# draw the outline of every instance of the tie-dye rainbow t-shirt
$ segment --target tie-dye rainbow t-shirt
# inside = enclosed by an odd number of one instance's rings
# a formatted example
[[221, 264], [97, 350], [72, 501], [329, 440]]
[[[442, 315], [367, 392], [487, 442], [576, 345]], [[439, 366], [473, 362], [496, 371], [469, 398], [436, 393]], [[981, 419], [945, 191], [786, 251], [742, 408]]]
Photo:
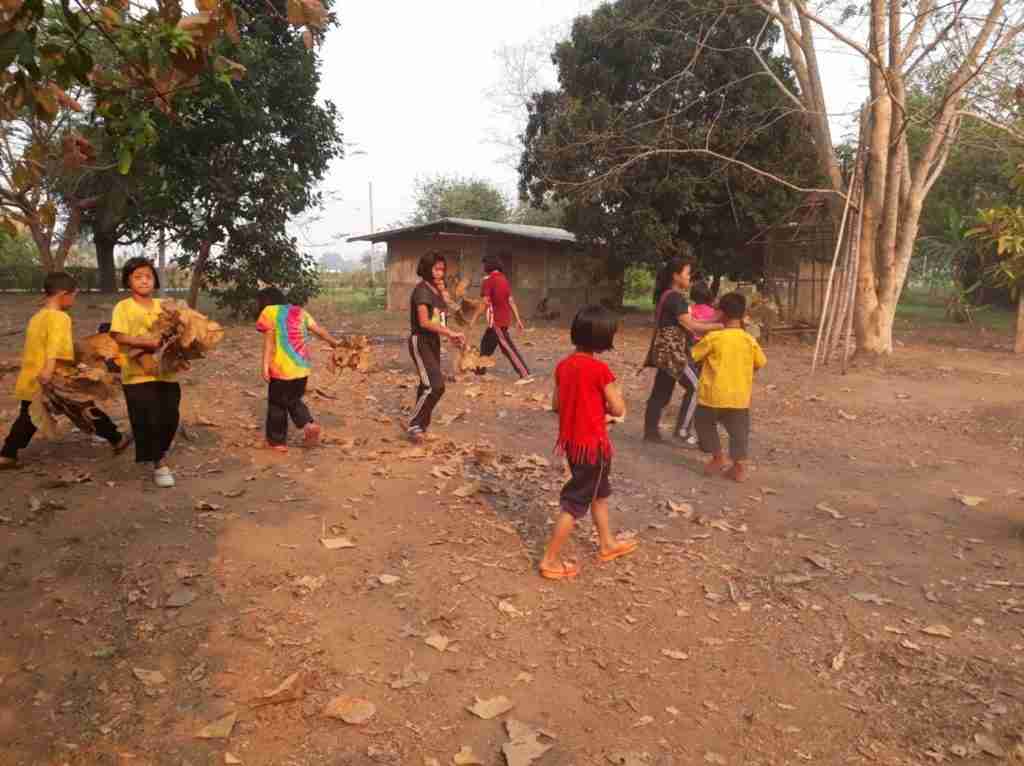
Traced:
[[313, 322], [312, 318], [302, 307], [288, 304], [268, 306], [262, 311], [257, 322], [257, 329], [261, 332], [274, 332], [276, 348], [270, 370], [272, 379], [289, 380], [308, 377], [310, 370], [309, 339], [309, 325]]

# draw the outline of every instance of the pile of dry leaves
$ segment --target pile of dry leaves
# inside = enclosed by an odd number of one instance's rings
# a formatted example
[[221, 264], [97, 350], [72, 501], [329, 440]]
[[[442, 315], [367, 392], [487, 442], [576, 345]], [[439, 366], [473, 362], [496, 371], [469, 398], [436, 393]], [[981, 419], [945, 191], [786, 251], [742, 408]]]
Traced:
[[116, 376], [119, 347], [107, 333], [88, 337], [76, 344], [76, 356], [74, 364], [58, 365], [50, 382], [43, 385], [30, 407], [30, 417], [43, 436], [54, 438], [59, 432], [57, 417], [65, 416], [83, 433], [91, 434], [95, 432], [94, 420], [99, 402], [109, 399], [113, 395], [117, 381]]
[[465, 296], [470, 282], [464, 278], [458, 281], [451, 294], [452, 299], [449, 308], [450, 313], [455, 322], [461, 326], [466, 326], [480, 307], [483, 299], [473, 299]]
[[191, 360], [203, 358], [204, 354], [212, 349], [222, 340], [224, 333], [222, 326], [177, 300], [167, 299], [162, 302], [160, 315], [153, 328], [153, 333], [160, 336], [160, 347], [152, 352], [141, 349], [131, 349], [126, 353], [149, 375], [171, 374], [189, 369]]
[[468, 372], [480, 368], [490, 368], [495, 366], [496, 361], [494, 356], [481, 356], [478, 350], [472, 346], [467, 345], [460, 349], [456, 348], [452, 350], [456, 357], [456, 370], [459, 372]]
[[363, 372], [367, 371], [372, 367], [373, 359], [372, 351], [368, 337], [364, 335], [344, 336], [339, 339], [339, 343], [333, 350], [330, 362], [333, 374], [338, 374], [347, 369]]

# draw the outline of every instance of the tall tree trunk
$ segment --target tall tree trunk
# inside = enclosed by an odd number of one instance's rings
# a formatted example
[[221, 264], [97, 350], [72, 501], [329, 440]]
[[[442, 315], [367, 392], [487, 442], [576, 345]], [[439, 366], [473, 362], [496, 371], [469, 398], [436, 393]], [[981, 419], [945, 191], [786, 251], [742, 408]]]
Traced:
[[203, 281], [203, 274], [208, 260], [212, 242], [205, 240], [202, 244], [198, 254], [192, 265], [192, 271], [188, 301], [188, 305], [193, 309], [197, 308], [200, 289]]
[[116, 236], [108, 232], [96, 228], [93, 239], [96, 250], [98, 271], [98, 287], [101, 292], [116, 292], [114, 249], [116, 244]]
[[1016, 354], [1024, 354], [1024, 285], [1018, 291], [1018, 308], [1017, 315], [1016, 334], [1014, 350]]
[[166, 232], [162, 227], [159, 232], [158, 241], [158, 268], [162, 274], [166, 267]]

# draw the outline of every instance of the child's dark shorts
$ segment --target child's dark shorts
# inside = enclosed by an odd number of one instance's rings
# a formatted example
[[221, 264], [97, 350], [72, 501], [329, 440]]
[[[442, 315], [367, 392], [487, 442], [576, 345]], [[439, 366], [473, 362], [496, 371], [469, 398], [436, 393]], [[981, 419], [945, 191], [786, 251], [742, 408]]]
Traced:
[[576, 463], [571, 460], [568, 461], [572, 476], [562, 489], [560, 496], [561, 510], [570, 514], [577, 520], [586, 515], [593, 501], [609, 497], [612, 493], [612, 488], [609, 480], [611, 464], [610, 458], [600, 458], [598, 463]]

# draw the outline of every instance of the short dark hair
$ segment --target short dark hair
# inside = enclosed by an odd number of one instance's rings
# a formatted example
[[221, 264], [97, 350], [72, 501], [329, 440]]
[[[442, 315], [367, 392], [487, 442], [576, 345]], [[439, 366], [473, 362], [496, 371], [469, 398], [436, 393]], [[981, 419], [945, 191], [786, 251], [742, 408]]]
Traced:
[[43, 285], [43, 289], [46, 295], [51, 297], [63, 292], [73, 293], [79, 288], [76, 279], [71, 275], [65, 272], [51, 272], [46, 275]]
[[268, 306], [289, 304], [289, 302], [286, 297], [280, 289], [276, 287], [267, 287], [260, 290], [257, 295], [258, 308], [261, 313]]
[[573, 319], [570, 334], [571, 341], [579, 350], [596, 353], [612, 350], [614, 337], [619, 328], [619, 319], [607, 309], [599, 305], [588, 305], [581, 309]]
[[699, 304], [710, 304], [713, 299], [713, 295], [709, 286], [702, 279], [693, 283], [690, 290], [690, 298], [692, 302]]
[[737, 292], [732, 292], [722, 297], [719, 302], [719, 307], [724, 314], [725, 318], [733, 320], [741, 319], [746, 315], [747, 303], [746, 297], [742, 294]]
[[132, 274], [136, 271], [142, 268], [149, 268], [153, 274], [154, 282], [154, 288], [159, 290], [161, 286], [158, 272], [154, 264], [150, 259], [141, 256], [129, 259], [122, 268], [122, 286], [126, 289], [130, 289], [130, 279]]
[[489, 274], [494, 271], [504, 271], [504, 266], [500, 256], [487, 254], [483, 257], [482, 264], [484, 273]]
[[431, 251], [424, 254], [419, 260], [416, 271], [417, 275], [422, 279], [428, 281], [432, 279], [432, 270], [438, 262], [444, 262], [447, 269], [447, 262], [445, 256], [441, 253], [437, 251]]

